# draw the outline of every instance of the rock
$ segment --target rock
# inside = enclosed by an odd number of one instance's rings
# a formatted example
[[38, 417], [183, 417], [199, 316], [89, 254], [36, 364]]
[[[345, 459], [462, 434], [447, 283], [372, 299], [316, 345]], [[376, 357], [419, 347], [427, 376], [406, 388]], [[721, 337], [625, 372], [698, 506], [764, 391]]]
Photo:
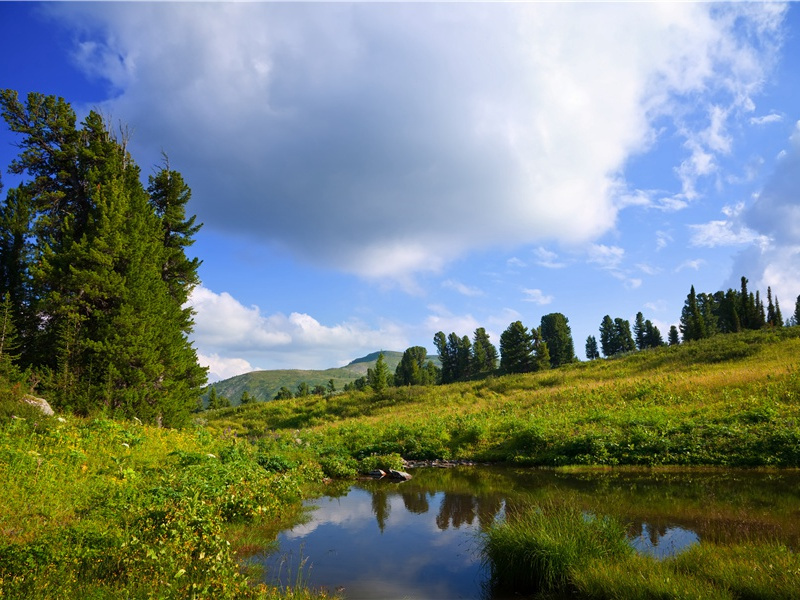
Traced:
[[21, 399], [22, 401], [39, 409], [44, 415], [49, 416], [53, 416], [54, 412], [50, 405], [45, 399], [25, 394]]
[[386, 476], [386, 472], [380, 469], [376, 469], [371, 471], [367, 474], [371, 477], [376, 478], [378, 479]]
[[390, 469], [387, 474], [389, 478], [397, 480], [401, 480], [406, 481], [410, 480], [412, 477], [410, 474], [402, 471], [398, 471], [393, 469]]

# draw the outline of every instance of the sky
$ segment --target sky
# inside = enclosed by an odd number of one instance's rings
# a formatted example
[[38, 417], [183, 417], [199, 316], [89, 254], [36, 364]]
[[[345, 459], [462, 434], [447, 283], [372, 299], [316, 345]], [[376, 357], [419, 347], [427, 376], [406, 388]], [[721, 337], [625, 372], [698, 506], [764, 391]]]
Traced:
[[[337, 367], [370, 352], [424, 346], [431, 354], [436, 331], [470, 336], [483, 326], [494, 343], [513, 320], [535, 328], [546, 313], [561, 312], [568, 318], [578, 357], [606, 314], [632, 321], [640, 311], [666, 334], [678, 320], [690, 287], [707, 292], [736, 288], [746, 275], [750, 290], [771, 288], [786, 318], [793, 312], [800, 284], [800, 5], [789, 3], [403, 3], [204, 3], [0, 2], [0, 87], [63, 96], [82, 118], [92, 109], [132, 131], [129, 149], [145, 178], [159, 166], [163, 151], [193, 190], [188, 209], [204, 225], [190, 251], [203, 261], [191, 302], [196, 312], [192, 339], [211, 382], [258, 369]], [[6, 190], [16, 183], [4, 169], [16, 155], [15, 136], [1, 125], [0, 158]]]

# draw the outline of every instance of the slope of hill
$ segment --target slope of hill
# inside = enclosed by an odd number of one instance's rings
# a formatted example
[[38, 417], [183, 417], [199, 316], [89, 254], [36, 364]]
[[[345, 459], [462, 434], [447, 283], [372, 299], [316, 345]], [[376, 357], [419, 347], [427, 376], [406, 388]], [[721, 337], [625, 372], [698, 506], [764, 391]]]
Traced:
[[[251, 372], [213, 383], [206, 391], [203, 398], [207, 398], [210, 387], [214, 387], [218, 395], [228, 398], [233, 405], [238, 405], [243, 392], [247, 391], [249, 395], [259, 401], [271, 401], [283, 386], [295, 393], [299, 384], [306, 382], [312, 390], [317, 385], [327, 386], [332, 379], [336, 389], [341, 390], [346, 384], [366, 375], [369, 368], [374, 367], [381, 351], [377, 351], [355, 360], [343, 367], [320, 370], [267, 370]], [[392, 374], [402, 358], [403, 352], [391, 351], [383, 351], [385, 361]]]

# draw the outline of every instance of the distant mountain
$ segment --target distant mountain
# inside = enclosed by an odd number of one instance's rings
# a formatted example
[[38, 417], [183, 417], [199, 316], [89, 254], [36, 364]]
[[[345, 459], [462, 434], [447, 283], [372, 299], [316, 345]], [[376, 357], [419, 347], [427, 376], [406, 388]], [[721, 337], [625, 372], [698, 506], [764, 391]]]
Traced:
[[[281, 387], [286, 387], [294, 393], [300, 383], [305, 382], [313, 389], [317, 385], [327, 386], [328, 382], [332, 379], [337, 390], [343, 389], [344, 385], [366, 375], [368, 369], [374, 367], [381, 351], [377, 351], [355, 360], [343, 367], [320, 370], [265, 370], [251, 372], [213, 383], [205, 391], [204, 398], [206, 398], [211, 387], [215, 388], [218, 395], [228, 398], [233, 405], [238, 405], [243, 392], [247, 391], [249, 395], [259, 401], [273, 400]], [[392, 375], [403, 356], [403, 352], [391, 351], [383, 351], [385, 361]]]

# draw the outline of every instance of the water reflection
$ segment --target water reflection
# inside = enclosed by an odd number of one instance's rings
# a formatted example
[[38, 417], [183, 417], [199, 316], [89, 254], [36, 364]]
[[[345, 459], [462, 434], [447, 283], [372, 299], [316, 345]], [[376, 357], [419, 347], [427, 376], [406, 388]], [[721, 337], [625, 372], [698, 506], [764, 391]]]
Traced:
[[477, 534], [499, 518], [510, 517], [534, 503], [560, 499], [576, 503], [588, 512], [617, 515], [627, 523], [630, 542], [639, 551], [662, 559], [703, 540], [729, 542], [744, 539], [774, 539], [797, 548], [800, 530], [800, 470], [763, 473], [715, 470], [701, 471], [619, 471], [570, 473], [538, 470], [469, 467], [449, 469], [418, 469], [409, 482], [361, 481], [348, 488], [330, 488], [330, 494], [312, 501], [310, 520], [280, 534], [278, 552], [257, 557], [266, 567], [266, 580], [286, 585], [297, 578], [278, 565], [287, 556], [307, 558], [312, 568], [305, 578], [310, 585], [334, 590], [344, 588], [344, 598], [487, 598], [484, 585], [487, 575], [480, 562]]

